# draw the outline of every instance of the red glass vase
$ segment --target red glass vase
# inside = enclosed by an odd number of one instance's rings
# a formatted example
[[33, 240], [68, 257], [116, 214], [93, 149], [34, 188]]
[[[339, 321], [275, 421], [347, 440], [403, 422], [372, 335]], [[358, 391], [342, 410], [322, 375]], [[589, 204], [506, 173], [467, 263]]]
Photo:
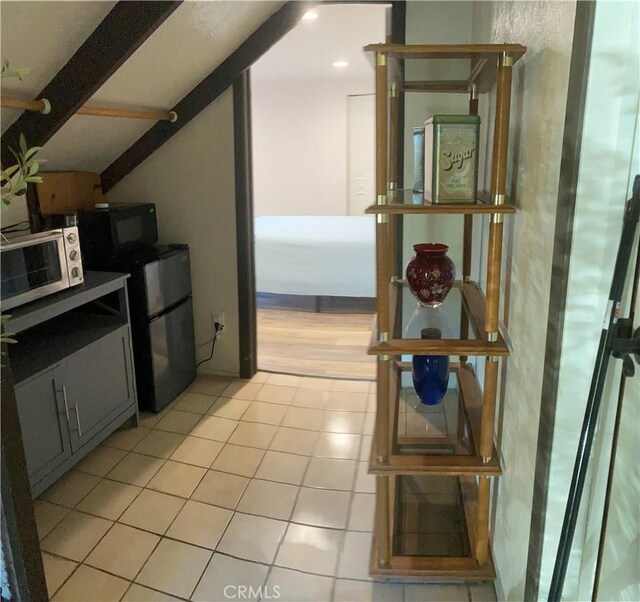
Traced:
[[408, 262], [406, 269], [406, 277], [411, 291], [421, 306], [434, 308], [440, 306], [449, 292], [455, 279], [455, 266], [453, 262], [446, 254], [449, 246], [439, 243], [421, 243], [413, 246], [416, 255]]

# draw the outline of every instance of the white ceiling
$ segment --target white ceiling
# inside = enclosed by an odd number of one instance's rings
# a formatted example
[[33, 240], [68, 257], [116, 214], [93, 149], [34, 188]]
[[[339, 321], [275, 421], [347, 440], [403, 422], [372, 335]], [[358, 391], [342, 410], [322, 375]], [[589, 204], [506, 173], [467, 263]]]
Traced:
[[91, 101], [95, 103], [122, 104], [128, 106], [158, 106], [171, 108], [198, 83], [222, 62], [282, 4], [281, 2], [263, 1], [215, 1], [189, 1], [182, 4], [110, 79], [96, 92]]
[[[94, 95], [90, 102], [103, 105], [153, 107], [169, 109], [226, 58], [281, 5], [281, 1], [188, 1], [181, 5]], [[94, 29], [112, 6], [114, 2], [2, 2], [2, 57], [10, 59], [13, 66], [31, 66], [32, 70], [24, 82], [11, 82], [12, 91], [28, 98], [44, 87]], [[73, 116], [40, 151], [48, 170], [84, 170], [101, 172], [154, 124], [150, 121], [84, 116]], [[38, 23], [37, 36], [30, 31], [31, 23]], [[29, 40], [28, 51], [23, 49], [24, 40]]]
[[[386, 5], [366, 4], [339, 5], [319, 5], [312, 10], [319, 16], [314, 20], [303, 20], [279, 42], [254, 64], [251, 71], [252, 79], [264, 81], [335, 79], [362, 79], [372, 77], [374, 69], [362, 49], [367, 44], [384, 42], [386, 27]], [[332, 63], [338, 60], [347, 60], [350, 66], [340, 69], [333, 67]]]

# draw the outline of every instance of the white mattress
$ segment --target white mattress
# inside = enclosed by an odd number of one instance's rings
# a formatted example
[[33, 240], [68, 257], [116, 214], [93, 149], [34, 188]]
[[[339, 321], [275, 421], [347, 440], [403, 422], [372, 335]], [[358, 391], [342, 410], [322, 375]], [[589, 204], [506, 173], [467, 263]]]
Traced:
[[375, 297], [375, 216], [263, 216], [255, 219], [256, 291], [263, 293], [328, 296]]

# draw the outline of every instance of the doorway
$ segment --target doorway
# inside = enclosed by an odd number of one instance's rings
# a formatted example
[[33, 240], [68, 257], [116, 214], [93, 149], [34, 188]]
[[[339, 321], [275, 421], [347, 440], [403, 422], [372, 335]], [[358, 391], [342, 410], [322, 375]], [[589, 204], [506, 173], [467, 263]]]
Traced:
[[259, 370], [326, 377], [374, 379], [375, 363], [366, 353], [375, 305], [375, 218], [362, 214], [373, 198], [374, 162], [374, 68], [361, 49], [364, 45], [386, 39], [387, 5], [362, 3], [318, 6], [308, 13], [294, 29], [252, 66], [251, 74], [251, 157], [253, 168], [253, 238], [255, 262], [256, 363]]

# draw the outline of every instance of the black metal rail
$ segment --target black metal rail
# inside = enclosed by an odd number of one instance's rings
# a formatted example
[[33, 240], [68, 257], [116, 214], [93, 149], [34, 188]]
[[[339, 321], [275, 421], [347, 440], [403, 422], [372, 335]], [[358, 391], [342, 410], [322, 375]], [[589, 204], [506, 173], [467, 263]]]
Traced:
[[621, 236], [614, 269], [605, 319], [602, 330], [578, 445], [578, 449], [569, 491], [562, 529], [548, 598], [549, 602], [559, 602], [561, 598], [586, 476], [596, 426], [609, 362], [614, 350], [614, 340], [618, 333], [619, 310], [633, 247], [636, 231], [640, 216], [640, 175], [635, 177], [632, 196], [626, 205]]

